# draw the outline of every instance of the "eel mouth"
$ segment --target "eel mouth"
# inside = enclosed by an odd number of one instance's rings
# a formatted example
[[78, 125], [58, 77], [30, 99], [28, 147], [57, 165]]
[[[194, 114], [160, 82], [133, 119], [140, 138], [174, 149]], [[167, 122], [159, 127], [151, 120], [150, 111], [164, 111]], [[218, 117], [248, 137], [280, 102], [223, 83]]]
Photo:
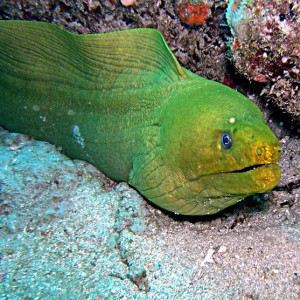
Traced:
[[227, 173], [244, 173], [255, 170], [259, 168], [261, 168], [265, 166], [270, 166], [272, 164], [277, 164], [275, 163], [269, 163], [265, 164], [257, 164], [243, 168], [244, 169], [237, 170], [226, 172]]

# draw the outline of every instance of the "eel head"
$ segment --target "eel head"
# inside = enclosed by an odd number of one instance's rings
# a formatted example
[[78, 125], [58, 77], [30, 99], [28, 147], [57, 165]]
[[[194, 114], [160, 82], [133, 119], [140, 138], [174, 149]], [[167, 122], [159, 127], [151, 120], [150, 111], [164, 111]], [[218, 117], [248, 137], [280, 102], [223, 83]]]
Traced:
[[137, 187], [145, 197], [159, 206], [176, 213], [190, 215], [200, 215], [213, 214], [241, 200], [247, 196], [268, 191], [275, 187], [281, 176], [280, 168], [277, 163], [280, 158], [280, 146], [279, 142], [264, 120], [263, 115], [256, 105], [247, 98], [235, 91], [218, 83], [207, 80], [199, 82], [195, 81], [175, 87], [169, 101], [162, 114], [162, 121], [159, 152], [152, 161], [157, 165], [148, 173], [144, 172], [147, 185]]

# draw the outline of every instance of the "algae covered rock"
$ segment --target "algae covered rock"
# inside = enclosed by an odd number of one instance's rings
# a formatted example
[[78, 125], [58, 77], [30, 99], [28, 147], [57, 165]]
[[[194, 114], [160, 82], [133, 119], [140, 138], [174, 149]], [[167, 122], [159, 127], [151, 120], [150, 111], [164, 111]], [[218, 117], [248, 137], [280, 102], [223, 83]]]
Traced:
[[300, 2], [289, 0], [285, 1], [273, 0], [269, 1], [255, 0], [231, 0], [229, 2], [226, 15], [233, 37], [231, 44], [232, 57], [235, 64], [236, 69], [248, 79], [248, 80], [263, 83], [264, 87], [262, 94], [269, 100], [273, 101], [279, 108], [288, 113], [295, 119], [300, 116], [300, 6]]

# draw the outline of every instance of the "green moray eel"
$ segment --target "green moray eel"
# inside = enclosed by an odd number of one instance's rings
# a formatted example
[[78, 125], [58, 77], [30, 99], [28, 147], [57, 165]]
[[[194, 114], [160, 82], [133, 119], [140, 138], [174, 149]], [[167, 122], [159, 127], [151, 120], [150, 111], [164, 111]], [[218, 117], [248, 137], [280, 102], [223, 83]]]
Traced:
[[88, 161], [114, 180], [127, 182], [157, 206], [176, 213], [188, 215], [200, 215], [213, 214], [241, 200], [247, 196], [271, 190], [280, 180], [280, 169], [277, 163], [280, 157], [280, 143], [266, 124], [260, 111], [251, 101], [239, 93], [219, 83], [202, 78], [181, 67], [158, 31], [151, 29], [136, 29], [100, 34], [76, 35], [49, 23], [18, 21], [0, 21], [0, 124], [9, 130], [31, 135], [37, 139], [44, 140], [61, 147], [64, 153], [70, 157]]

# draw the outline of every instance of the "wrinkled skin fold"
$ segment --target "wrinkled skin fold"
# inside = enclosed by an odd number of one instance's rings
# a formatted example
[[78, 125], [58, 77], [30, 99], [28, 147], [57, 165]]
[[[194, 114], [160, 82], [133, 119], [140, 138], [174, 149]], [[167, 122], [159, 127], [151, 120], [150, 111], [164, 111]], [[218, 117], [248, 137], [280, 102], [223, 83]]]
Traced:
[[[72, 158], [82, 159], [91, 163], [108, 176], [117, 181], [126, 181], [148, 199], [163, 208], [176, 213], [191, 215], [213, 214], [241, 200], [247, 196], [271, 190], [280, 180], [280, 169], [277, 163], [280, 158], [280, 146], [278, 140], [266, 124], [260, 111], [250, 100], [230, 88], [198, 76], [181, 67], [158, 31], [151, 29], [135, 29], [102, 34], [78, 35], [70, 33], [54, 25], [40, 22], [12, 21], [0, 21], [0, 124], [9, 130], [27, 134], [62, 147], [64, 153]], [[229, 147], [224, 147], [223, 134], [227, 136], [226, 144], [230, 142]]]

